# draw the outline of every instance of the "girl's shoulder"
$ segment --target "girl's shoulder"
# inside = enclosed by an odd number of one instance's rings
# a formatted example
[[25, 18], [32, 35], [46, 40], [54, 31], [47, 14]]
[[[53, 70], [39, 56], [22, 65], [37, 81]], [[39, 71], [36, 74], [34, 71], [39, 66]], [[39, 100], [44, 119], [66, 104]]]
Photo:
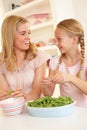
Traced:
[[85, 55], [85, 59], [84, 62], [86, 66], [87, 64], [87, 52]]

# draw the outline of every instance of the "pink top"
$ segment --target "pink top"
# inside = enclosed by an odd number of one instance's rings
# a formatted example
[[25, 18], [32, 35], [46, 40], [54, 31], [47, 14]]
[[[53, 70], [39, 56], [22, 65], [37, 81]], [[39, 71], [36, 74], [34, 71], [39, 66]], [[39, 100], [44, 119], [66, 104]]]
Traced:
[[[87, 109], [87, 95], [83, 94], [81, 90], [74, 85], [73, 83], [67, 82], [66, 83], [62, 83], [60, 86], [60, 92], [61, 96], [69, 96], [74, 99], [77, 103], [75, 104], [78, 106], [86, 107]], [[75, 75], [79, 72], [80, 66], [80, 61], [75, 65], [70, 67], [66, 66], [62, 60], [62, 63], [59, 64], [59, 58], [57, 54], [56, 56], [52, 57], [49, 64], [49, 68], [53, 70], [55, 70], [57, 66], [58, 68], [59, 66], [59, 70], [60, 72], [69, 73], [73, 75]], [[87, 71], [87, 56], [85, 59], [84, 67], [82, 71], [83, 71], [82, 75], [82, 79], [86, 81], [87, 77], [86, 75]]]
[[13, 72], [8, 71], [6, 68], [6, 64], [4, 62], [1, 66], [0, 64], [0, 73], [4, 74], [6, 77], [10, 87], [12, 90], [16, 90], [17, 88], [21, 88], [23, 89], [25, 93], [27, 93], [31, 92], [32, 88], [32, 84], [34, 79], [35, 73], [35, 69], [41, 65], [45, 62], [50, 58], [50, 56], [42, 51], [38, 51], [38, 53], [37, 57], [30, 61], [26, 61], [22, 66]]

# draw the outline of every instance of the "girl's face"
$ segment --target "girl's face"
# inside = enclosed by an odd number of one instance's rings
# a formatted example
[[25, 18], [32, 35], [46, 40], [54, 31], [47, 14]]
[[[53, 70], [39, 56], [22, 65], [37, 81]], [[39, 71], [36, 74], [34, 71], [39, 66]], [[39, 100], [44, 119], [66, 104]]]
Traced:
[[74, 46], [73, 42], [74, 44], [73, 37], [74, 36], [70, 37], [68, 32], [62, 29], [57, 27], [55, 31], [56, 43], [57, 47], [58, 46], [60, 53], [64, 54], [62, 53], [69, 53], [67, 52], [71, 51], [71, 48], [72, 50]]
[[24, 23], [26, 24], [21, 24], [17, 29], [16, 34], [14, 40], [14, 48], [17, 50], [25, 51], [25, 50], [29, 49], [30, 33], [29, 27], [28, 23]]

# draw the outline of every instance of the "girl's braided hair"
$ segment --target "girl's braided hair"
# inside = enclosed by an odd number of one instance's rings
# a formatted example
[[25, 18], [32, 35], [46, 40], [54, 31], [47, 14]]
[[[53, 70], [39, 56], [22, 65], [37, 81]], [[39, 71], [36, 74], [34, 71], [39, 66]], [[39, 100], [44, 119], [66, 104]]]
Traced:
[[[78, 36], [78, 44], [80, 45], [81, 51], [80, 49], [81, 53], [81, 62], [80, 69], [77, 75], [80, 79], [81, 77], [81, 73], [83, 68], [84, 60], [85, 55], [84, 57], [85, 53], [85, 46], [84, 37], [84, 33], [82, 25], [79, 23], [81, 22], [79, 22], [75, 19], [68, 19], [61, 21], [58, 25], [57, 23], [57, 27], [67, 31], [69, 33], [71, 34], [69, 35], [73, 35], [71, 36], [76, 35]], [[62, 60], [63, 54], [62, 56], [61, 54], [60, 59], [60, 63]]]

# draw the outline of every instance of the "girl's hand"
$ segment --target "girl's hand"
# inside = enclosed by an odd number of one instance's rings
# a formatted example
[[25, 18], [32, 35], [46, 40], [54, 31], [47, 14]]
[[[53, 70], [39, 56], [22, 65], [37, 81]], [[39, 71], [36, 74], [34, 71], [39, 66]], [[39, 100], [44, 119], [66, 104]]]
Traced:
[[52, 82], [55, 84], [60, 83], [58, 84], [66, 82], [70, 82], [71, 75], [70, 74], [58, 72], [52, 79]]

